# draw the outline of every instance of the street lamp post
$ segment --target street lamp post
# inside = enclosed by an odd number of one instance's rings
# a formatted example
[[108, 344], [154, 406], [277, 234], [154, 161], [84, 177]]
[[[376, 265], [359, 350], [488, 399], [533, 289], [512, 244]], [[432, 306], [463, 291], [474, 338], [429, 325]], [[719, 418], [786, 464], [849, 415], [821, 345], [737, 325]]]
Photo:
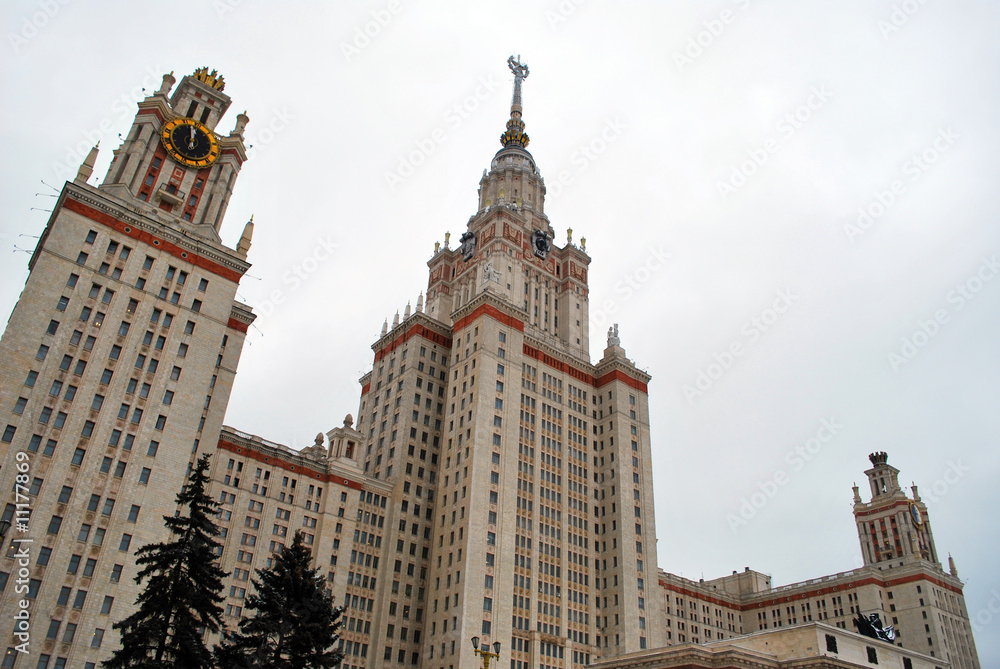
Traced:
[[479, 648], [480, 642], [480, 638], [477, 636], [473, 636], [471, 640], [474, 648], [474, 653], [482, 657], [483, 669], [489, 669], [491, 659], [494, 658], [499, 659], [501, 644], [498, 640], [492, 644], [493, 652], [489, 652], [489, 644], [484, 644], [482, 649]]

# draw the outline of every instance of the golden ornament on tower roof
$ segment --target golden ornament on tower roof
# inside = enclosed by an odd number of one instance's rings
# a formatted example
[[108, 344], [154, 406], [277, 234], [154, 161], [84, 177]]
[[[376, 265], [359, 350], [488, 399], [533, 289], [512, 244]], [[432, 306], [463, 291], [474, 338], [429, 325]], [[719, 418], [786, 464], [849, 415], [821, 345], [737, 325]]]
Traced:
[[217, 70], [213, 69], [210, 73], [207, 67], [203, 67], [195, 70], [193, 74], [194, 77], [212, 87], [220, 92], [224, 90], [225, 82], [223, 76], [218, 74]]

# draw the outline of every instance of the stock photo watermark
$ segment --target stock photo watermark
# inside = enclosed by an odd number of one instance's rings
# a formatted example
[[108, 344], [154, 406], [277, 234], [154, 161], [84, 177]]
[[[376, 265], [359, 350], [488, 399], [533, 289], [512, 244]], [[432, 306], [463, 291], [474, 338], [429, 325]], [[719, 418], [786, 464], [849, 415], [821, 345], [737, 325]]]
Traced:
[[371, 19], [360, 26], [355, 26], [353, 38], [350, 43], [341, 42], [340, 49], [345, 58], [346, 62], [350, 63], [353, 58], [360, 55], [391, 23], [395, 17], [402, 11], [402, 4], [397, 0], [390, 0], [384, 8], [370, 11]]
[[810, 92], [805, 101], [782, 116], [777, 122], [775, 128], [777, 136], [770, 136], [758, 146], [747, 151], [747, 158], [732, 167], [729, 178], [725, 181], [717, 181], [717, 189], [724, 202], [734, 193], [745, 185], [768, 161], [772, 155], [800, 129], [834, 96], [825, 83], [810, 88]]
[[[727, 26], [734, 21], [738, 14], [729, 9], [723, 9], [717, 18], [709, 19], [702, 22], [704, 28], [689, 38], [683, 50], [673, 52], [673, 58], [679, 72], [683, 72], [684, 68], [691, 65], [705, 53], [725, 31]], [[750, 5], [750, 0], [731, 0], [740, 10], [745, 11]]]
[[907, 190], [907, 182], [912, 184], [920, 179], [955, 143], [960, 137], [950, 126], [946, 128], [939, 128], [937, 135], [921, 152], [910, 156], [902, 165], [899, 177], [894, 179], [883, 189], [877, 190], [869, 203], [858, 208], [856, 223], [848, 223], [843, 226], [846, 237], [852, 244], [877, 222], [887, 214], [889, 210]]
[[53, 162], [52, 168], [55, 178], [60, 181], [71, 180], [76, 176], [79, 167], [94, 146], [114, 131], [115, 124], [133, 116], [135, 112], [134, 105], [146, 97], [146, 91], [156, 89], [163, 77], [163, 70], [158, 67], [147, 66], [141, 82], [115, 99], [110, 106], [109, 111], [95, 126], [81, 131], [81, 140], [66, 149], [66, 154], [62, 161]]
[[561, 0], [554, 9], [547, 9], [544, 14], [550, 28], [554, 30], [561, 24], [567, 21], [586, 0]]
[[621, 277], [614, 285], [614, 293], [617, 298], [604, 300], [598, 307], [590, 312], [589, 321], [593, 329], [601, 329], [607, 324], [623, 303], [629, 300], [649, 282], [654, 274], [664, 267], [671, 256], [661, 247], [649, 247], [647, 256], [633, 269]]
[[39, 0], [36, 4], [37, 10], [23, 16], [18, 25], [16, 31], [9, 31], [7, 37], [12, 50], [16, 54], [44, 29], [53, 20], [63, 7], [69, 4], [72, 0]]
[[[898, 373], [901, 368], [906, 365], [939, 334], [943, 326], [950, 322], [952, 315], [948, 308], [939, 308], [929, 318], [918, 320], [916, 329], [909, 335], [901, 338], [901, 344], [898, 350], [892, 350], [887, 353], [887, 360], [893, 371]], [[954, 312], [962, 311], [1000, 271], [1000, 261], [995, 253], [988, 258], [984, 257], [981, 263], [970, 277], [954, 286], [946, 295], [946, 302], [953, 307]]]
[[698, 369], [693, 384], [682, 385], [682, 391], [689, 404], [693, 405], [696, 399], [702, 396], [715, 385], [735, 363], [737, 359], [747, 352], [747, 345], [755, 342], [777, 322], [782, 314], [788, 312], [798, 298], [788, 289], [777, 291], [777, 296], [769, 306], [742, 324], [739, 330], [742, 337], [735, 339], [721, 351], [713, 354], [713, 361]]
[[546, 183], [547, 190], [546, 195], [550, 201], [559, 196], [565, 187], [573, 184], [578, 176], [582, 174], [596, 161], [607, 152], [608, 148], [619, 139], [623, 132], [628, 126], [620, 117], [616, 116], [606, 120], [604, 125], [592, 139], [578, 146], [569, 158], [574, 170], [559, 170], [552, 181]]
[[821, 453], [825, 445], [829, 444], [845, 426], [833, 416], [821, 419], [819, 427], [811, 437], [789, 449], [784, 458], [785, 467], [777, 468], [770, 477], [758, 483], [756, 491], [739, 499], [739, 506], [736, 512], [726, 513], [726, 521], [734, 534], [747, 525], [792, 479], [792, 475], [802, 470]]
[[424, 137], [413, 142], [414, 148], [399, 156], [396, 170], [384, 172], [384, 179], [390, 191], [394, 191], [398, 185], [414, 174], [417, 168], [426, 162], [434, 153], [439, 145], [443, 144], [449, 138], [449, 134], [458, 129], [466, 119], [479, 109], [481, 103], [489, 98], [500, 86], [499, 82], [490, 77], [480, 77], [478, 85], [470, 95], [455, 103], [444, 112], [441, 125], [437, 126]]
[[897, 32], [905, 26], [914, 15], [918, 13], [927, 0], [904, 0], [903, 2], [893, 5], [890, 13], [888, 17], [877, 22], [877, 26], [883, 39], [887, 41], [891, 35]]
[[993, 624], [994, 620], [1000, 613], [1000, 591], [993, 587], [990, 592], [991, 596], [986, 605], [970, 617], [971, 623], [973, 630], [976, 634], [982, 633], [988, 627]]
[[272, 114], [259, 130], [250, 125], [251, 131], [247, 132], [246, 148], [247, 159], [249, 160], [267, 148], [283, 131], [287, 129], [296, 116], [284, 107], [280, 110], [273, 110]]
[[318, 272], [320, 268], [332, 258], [339, 246], [329, 235], [316, 240], [313, 246], [301, 260], [294, 264], [281, 275], [282, 288], [277, 288], [270, 291], [265, 299], [258, 303], [255, 307], [255, 311], [258, 315], [258, 319], [265, 319], [272, 315], [278, 306], [286, 301], [289, 293], [298, 289]]

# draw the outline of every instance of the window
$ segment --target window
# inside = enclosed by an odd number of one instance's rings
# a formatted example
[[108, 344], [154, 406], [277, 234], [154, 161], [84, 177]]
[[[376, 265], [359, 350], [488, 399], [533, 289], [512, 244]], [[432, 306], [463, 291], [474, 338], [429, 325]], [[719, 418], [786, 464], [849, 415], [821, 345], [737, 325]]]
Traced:
[[104, 506], [102, 510], [102, 515], [107, 516], [111, 516], [112, 514], [115, 503], [115, 500], [110, 498], [106, 498]]
[[16, 432], [16, 426], [12, 425], [7, 425], [2, 438], [2, 443], [11, 443]]
[[58, 498], [58, 503], [63, 504], [68, 503], [73, 491], [72, 487], [64, 485], [61, 489], [60, 494]]
[[167, 417], [163, 415], [158, 415], [155, 425], [155, 429], [161, 431], [165, 428], [165, 424], [167, 419]]
[[81, 464], [86, 452], [84, 449], [78, 447], [75, 449], [74, 454], [71, 461], [71, 464], [79, 466]]
[[120, 580], [123, 568], [123, 565], [119, 564], [114, 564], [110, 578], [110, 582], [119, 582]]
[[55, 535], [59, 532], [63, 518], [61, 516], [57, 516], [53, 515], [50, 520], [50, 522], [47, 529], [47, 533]]
[[202, 301], [197, 299], [193, 299], [192, 305], [191, 309], [196, 313], [200, 312], [200, 310], [202, 306]]
[[128, 551], [129, 549], [132, 538], [132, 534], [123, 534], [121, 540], [119, 548], [120, 551]]
[[47, 328], [46, 333], [50, 335], [55, 335], [57, 332], [59, 326], [59, 322], [55, 320], [51, 320]]
[[92, 402], [91, 409], [98, 412], [101, 408], [105, 399], [103, 395], [95, 394], [94, 398]]
[[188, 349], [188, 344], [184, 343], [180, 343], [178, 350], [178, 357], [182, 358], [186, 357]]
[[88, 254], [84, 252], [80, 252], [76, 261], [78, 265], [85, 265], [88, 259]]
[[41, 345], [38, 350], [35, 356], [37, 360], [43, 361], [47, 356], [49, 349], [49, 347], [45, 345]]
[[38, 371], [29, 371], [24, 385], [28, 387], [32, 387], [34, 386], [38, 376]]
[[94, 632], [91, 643], [91, 648], [100, 648], [102, 644], [105, 632], [104, 629], [97, 628]]
[[111, 351], [109, 355], [109, 359], [114, 360], [118, 360], [122, 349], [119, 345], [113, 345]]
[[144, 485], [148, 484], [149, 478], [151, 471], [149, 468], [142, 468], [139, 479], [139, 483]]
[[40, 566], [46, 566], [48, 563], [51, 556], [51, 548], [47, 547], [42, 547], [39, 552], [36, 564]]
[[130, 509], [128, 516], [128, 522], [135, 523], [137, 520], [141, 507], [138, 505], [133, 504]]
[[198, 291], [203, 292], [207, 289], [208, 285], [208, 280], [204, 278], [202, 278], [199, 283], [198, 290]]
[[85, 603], [88, 592], [82, 589], [77, 591], [76, 596], [74, 600], [73, 607], [75, 609], [82, 609]]
[[181, 372], [181, 367], [174, 366], [171, 371], [170, 378], [172, 380], [179, 380]]

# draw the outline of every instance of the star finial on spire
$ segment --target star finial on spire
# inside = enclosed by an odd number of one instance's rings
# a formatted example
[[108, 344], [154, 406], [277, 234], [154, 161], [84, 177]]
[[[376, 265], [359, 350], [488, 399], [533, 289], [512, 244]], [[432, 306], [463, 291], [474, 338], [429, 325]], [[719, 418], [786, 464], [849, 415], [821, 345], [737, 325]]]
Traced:
[[519, 145], [523, 148], [527, 146], [529, 139], [528, 135], [524, 132], [525, 125], [521, 118], [522, 114], [521, 95], [522, 81], [528, 77], [529, 69], [527, 65], [520, 62], [520, 54], [516, 59], [513, 55], [508, 58], [507, 64], [515, 77], [510, 118], [506, 125], [507, 129], [501, 136], [501, 143], [504, 147]]

